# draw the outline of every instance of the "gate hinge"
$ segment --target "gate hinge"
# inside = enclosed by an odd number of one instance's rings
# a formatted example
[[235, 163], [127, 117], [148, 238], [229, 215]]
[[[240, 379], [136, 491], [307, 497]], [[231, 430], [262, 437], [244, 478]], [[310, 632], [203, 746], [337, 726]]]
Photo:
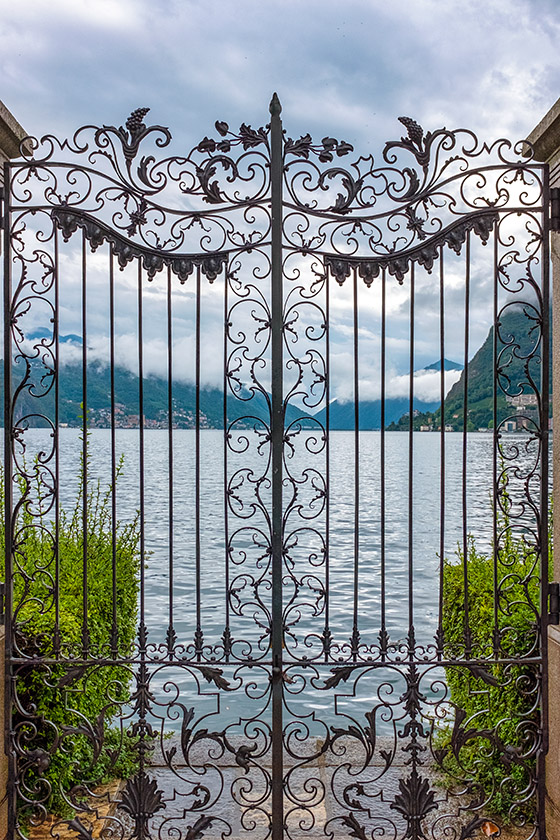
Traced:
[[548, 619], [548, 623], [552, 625], [556, 625], [560, 624], [560, 583], [556, 582], [548, 583], [549, 608]]
[[560, 231], [560, 188], [550, 188], [550, 229], [556, 232]]

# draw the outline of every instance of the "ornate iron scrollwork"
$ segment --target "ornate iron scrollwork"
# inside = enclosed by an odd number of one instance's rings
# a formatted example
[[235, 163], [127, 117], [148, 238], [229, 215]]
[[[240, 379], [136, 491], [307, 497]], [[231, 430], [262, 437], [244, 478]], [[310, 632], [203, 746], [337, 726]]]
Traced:
[[[62, 143], [52, 136], [26, 143], [6, 185], [11, 298], [4, 303], [14, 359], [7, 428], [12, 450], [6, 466], [14, 480], [8, 552], [13, 588], [9, 627], [12, 681], [13, 837], [25, 838], [28, 825], [50, 825], [54, 838], [62, 824], [85, 840], [103, 833], [122, 840], [191, 840], [228, 836], [299, 840], [306, 836], [467, 840], [485, 825], [496, 788], [510, 782], [518, 793], [509, 817], [529, 839], [538, 823], [525, 806], [539, 788], [533, 759], [542, 748], [539, 706], [542, 620], [533, 592], [542, 583], [546, 511], [542, 509], [549, 399], [538, 379], [548, 358], [546, 276], [541, 257], [547, 231], [546, 172], [505, 140], [489, 146], [467, 131], [424, 131], [414, 120], [401, 116], [407, 135], [385, 145], [380, 166], [341, 139], [283, 135], [277, 98], [271, 105], [271, 124], [255, 129], [245, 123], [234, 133], [224, 121], [185, 154], [162, 157], [172, 138], [168, 128], [145, 125], [148, 108], [138, 108], [122, 126], [84, 127]], [[444, 258], [466, 257], [480, 243], [487, 245], [488, 264], [475, 269], [491, 289], [495, 403], [530, 395], [536, 410], [495, 417], [494, 460], [495, 551], [507, 559], [495, 572], [492, 633], [488, 637], [469, 626], [468, 614], [459, 640], [444, 637], [441, 615], [431, 636], [419, 633], [411, 596], [403, 608], [399, 633], [386, 616], [390, 602], [385, 557], [364, 576], [360, 553], [360, 479], [359, 332], [360, 295], [378, 293], [381, 356], [385, 353], [387, 300], [407, 292], [410, 310], [410, 417], [414, 410], [414, 284], [417, 273], [441, 269], [438, 292], [444, 300]], [[172, 341], [175, 282], [182, 285], [194, 338], [194, 501], [188, 526], [194, 533], [188, 571], [188, 632], [179, 627], [171, 591], [164, 628], [146, 621], [145, 541], [139, 569], [141, 612], [135, 639], [124, 646], [116, 623], [100, 642], [85, 618], [78, 634], [70, 635], [60, 623], [60, 295], [60, 249], [80, 239], [84, 267], [94, 250], [114, 284], [113, 262], [137, 283], [139, 383], [147, 391], [142, 342], [144, 281], [167, 299], [168, 359], [168, 501], [173, 513], [174, 410]], [[223, 355], [220, 528], [222, 543], [211, 558], [217, 590], [223, 584], [223, 602], [204, 613], [201, 483], [206, 467], [201, 454], [203, 368], [201, 300], [212, 299], [212, 323], [221, 322], [215, 345]], [[352, 531], [352, 546], [335, 547], [331, 527], [336, 481], [332, 472], [332, 348], [334, 304], [353, 313], [344, 327], [352, 363], [354, 480], [343, 525]], [[49, 824], [55, 764], [77, 738], [95, 766], [114, 766], [129, 746], [136, 767], [118, 792], [100, 792], [87, 775], [58, 791], [66, 816]], [[528, 702], [518, 714], [514, 735], [483, 721], [495, 692], [514, 683]], [[471, 719], [452, 699], [443, 670], [456, 668], [481, 696], [481, 711]], [[34, 668], [68, 713], [64, 723], [48, 716], [28, 693]], [[109, 673], [100, 710], [92, 721], [79, 710], [90, 678], [104, 669]], [[484, 789], [472, 769], [473, 743], [501, 764]], [[512, 592], [532, 621], [520, 655], [510, 611]], [[83, 319], [81, 370], [87, 398], [87, 282], [81, 276]], [[507, 557], [514, 537], [524, 543], [527, 574], [522, 578]], [[468, 315], [471, 264], [460, 280], [467, 303], [465, 365], [469, 365]], [[414, 594], [413, 527], [403, 579]], [[145, 390], [138, 398], [139, 451], [144, 455]], [[48, 441], [32, 457], [34, 427], [46, 427]], [[374, 588], [377, 601], [366, 617], [359, 598]], [[522, 441], [505, 435], [514, 414], [522, 426]], [[169, 584], [174, 579], [173, 527], [169, 528]], [[41, 542], [41, 559], [30, 567], [28, 546]], [[335, 595], [344, 589], [345, 608], [333, 617]], [[385, 484], [372, 482], [368, 502], [384, 494]], [[111, 434], [116, 428], [114, 381], [110, 404]], [[87, 403], [82, 428], [87, 463]], [[511, 310], [526, 326], [512, 330]], [[110, 342], [115, 376], [114, 322]], [[411, 426], [408, 464], [414, 464]], [[385, 551], [385, 530], [375, 537]]]
[[110, 243], [121, 269], [136, 259], [140, 261], [150, 281], [168, 265], [181, 283], [185, 283], [196, 267], [200, 267], [203, 273], [212, 283], [222, 271], [227, 262], [227, 255], [218, 253], [210, 255], [170, 254], [158, 253], [144, 246], [140, 246], [120, 235], [103, 223], [83, 214], [71, 207], [52, 209], [52, 216], [56, 225], [60, 230], [66, 242], [78, 229], [82, 230], [93, 251], [105, 242]]

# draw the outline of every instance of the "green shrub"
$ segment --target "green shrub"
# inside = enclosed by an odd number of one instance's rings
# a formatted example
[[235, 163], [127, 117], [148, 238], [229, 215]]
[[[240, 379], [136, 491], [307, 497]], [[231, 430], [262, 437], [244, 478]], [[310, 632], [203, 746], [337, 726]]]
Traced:
[[[538, 652], [539, 570], [535, 548], [526, 542], [522, 533], [514, 534], [507, 519], [500, 524], [501, 536], [497, 559], [497, 591], [494, 593], [494, 557], [478, 549], [473, 538], [469, 539], [467, 557], [469, 626], [471, 633], [471, 657], [480, 660], [471, 668], [460, 665], [445, 667], [451, 702], [455, 706], [454, 725], [439, 733], [440, 758], [449, 784], [457, 790], [469, 788], [473, 808], [483, 807], [485, 812], [509, 823], [521, 823], [534, 817], [535, 752], [538, 746], [538, 672], [536, 666], [526, 663], [492, 664], [492, 658], [520, 658]], [[464, 556], [459, 549], [455, 563], [445, 560], [443, 583], [443, 612], [444, 650], [446, 659], [465, 659]], [[495, 623], [494, 603], [499, 607]]]
[[[135, 765], [134, 741], [123, 725], [115, 726], [115, 718], [127, 712], [122, 708], [130, 699], [131, 669], [125, 666], [92, 664], [80, 669], [83, 652], [84, 533], [82, 508], [83, 470], [80, 491], [72, 512], [60, 511], [58, 540], [59, 556], [58, 609], [59, 613], [60, 657], [56, 657], [55, 630], [55, 585], [54, 524], [27, 505], [20, 506], [15, 541], [13, 585], [15, 637], [22, 657], [34, 657], [33, 663], [20, 665], [15, 682], [16, 699], [13, 724], [21, 754], [18, 761], [23, 769], [28, 756], [31, 766], [22, 773], [21, 795], [41, 805], [29, 808], [28, 817], [38, 816], [42, 806], [59, 815], [69, 817], [85, 795], [76, 785], [91, 786], [131, 774]], [[117, 638], [112, 638], [113, 614], [113, 553], [111, 508], [112, 486], [103, 493], [98, 481], [87, 490], [87, 563], [89, 660], [110, 659], [115, 651], [119, 660], [130, 655], [137, 625], [138, 572], [140, 563], [138, 522], [116, 523], [116, 614]], [[4, 502], [3, 482], [0, 488], [0, 503]], [[29, 498], [38, 494], [30, 487]], [[3, 549], [5, 531], [0, 532]], [[22, 478], [20, 490], [27, 489]]]

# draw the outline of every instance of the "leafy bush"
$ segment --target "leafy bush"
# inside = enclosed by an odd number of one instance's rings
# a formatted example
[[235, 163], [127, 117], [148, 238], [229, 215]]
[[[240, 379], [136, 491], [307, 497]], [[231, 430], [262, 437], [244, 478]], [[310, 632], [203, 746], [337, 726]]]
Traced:
[[[471, 656], [480, 661], [472, 666], [448, 666], [445, 671], [451, 700], [455, 708], [454, 726], [440, 733], [439, 743], [447, 784], [456, 782], [456, 790], [465, 789], [465, 783], [473, 795], [472, 808], [481, 808], [508, 823], [521, 823], [534, 817], [535, 752], [538, 746], [538, 674], [536, 666], [528, 664], [490, 664], [496, 653], [503, 659], [523, 657], [538, 652], [539, 570], [535, 546], [529, 546], [521, 534], [513, 534], [507, 519], [501, 525], [501, 538], [497, 558], [497, 593], [494, 592], [494, 557], [478, 549], [473, 538], [469, 539], [467, 559], [469, 627], [471, 631]], [[457, 551], [458, 562], [445, 561], [443, 584], [443, 622], [445, 658], [463, 660], [465, 656], [464, 564], [463, 552]], [[494, 603], [498, 604], [498, 621], [495, 625]]]
[[[31, 767], [23, 773], [21, 794], [60, 816], [70, 816], [86, 794], [80, 785], [91, 786], [131, 774], [135, 765], [134, 743], [123, 726], [112, 725], [130, 698], [131, 669], [121, 666], [96, 664], [80, 667], [83, 655], [84, 534], [82, 505], [83, 471], [81, 489], [72, 511], [59, 513], [58, 605], [61, 665], [56, 662], [55, 625], [55, 584], [54, 525], [41, 516], [32, 515], [29, 504], [19, 508], [13, 581], [16, 642], [23, 657], [34, 657], [33, 663], [19, 666], [15, 683], [16, 703], [13, 721], [22, 769], [29, 757]], [[89, 659], [129, 656], [136, 632], [139, 556], [138, 522], [115, 523], [116, 545], [116, 622], [118, 638], [111, 638], [113, 622], [113, 547], [111, 509], [112, 486], [103, 493], [98, 481], [87, 492], [87, 563]], [[4, 503], [3, 481], [0, 487], [0, 503]], [[2, 527], [0, 538], [3, 547], [5, 534]]]

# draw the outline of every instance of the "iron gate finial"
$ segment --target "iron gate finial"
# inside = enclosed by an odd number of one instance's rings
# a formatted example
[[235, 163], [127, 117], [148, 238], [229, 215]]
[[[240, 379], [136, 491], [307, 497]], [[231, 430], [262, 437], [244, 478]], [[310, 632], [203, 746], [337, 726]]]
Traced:
[[272, 98], [270, 102], [269, 109], [271, 115], [273, 116], [281, 114], [282, 110], [282, 106], [276, 92], [274, 92]]

